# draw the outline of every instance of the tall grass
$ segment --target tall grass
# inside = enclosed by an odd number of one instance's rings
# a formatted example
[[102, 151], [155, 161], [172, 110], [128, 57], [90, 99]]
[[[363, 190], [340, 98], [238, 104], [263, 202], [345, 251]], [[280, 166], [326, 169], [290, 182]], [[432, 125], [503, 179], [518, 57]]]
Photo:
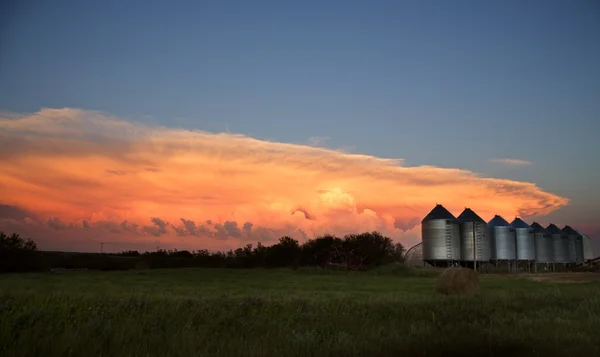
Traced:
[[119, 272], [64, 272], [56, 274], [25, 274], [0, 276], [0, 355], [6, 357], [48, 356], [412, 356], [453, 355], [472, 356], [570, 356], [578, 354], [600, 355], [600, 339], [596, 336], [600, 326], [600, 283], [587, 283], [552, 285], [516, 279], [482, 278], [483, 289], [478, 295], [469, 297], [450, 297], [434, 294], [434, 278], [418, 276], [421, 272], [384, 271], [377, 273], [312, 273], [308, 271], [188, 269], [163, 271], [159, 270]]

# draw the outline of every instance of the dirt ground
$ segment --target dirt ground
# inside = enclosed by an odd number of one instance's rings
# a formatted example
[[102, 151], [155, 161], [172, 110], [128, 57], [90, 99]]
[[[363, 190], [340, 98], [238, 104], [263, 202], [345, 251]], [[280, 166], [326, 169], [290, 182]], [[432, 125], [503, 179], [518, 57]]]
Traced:
[[528, 279], [540, 282], [563, 283], [574, 283], [589, 282], [600, 281], [600, 273], [584, 272], [570, 272], [568, 273], [553, 273], [531, 274], [525, 273], [519, 274], [515, 274], [515, 277]]

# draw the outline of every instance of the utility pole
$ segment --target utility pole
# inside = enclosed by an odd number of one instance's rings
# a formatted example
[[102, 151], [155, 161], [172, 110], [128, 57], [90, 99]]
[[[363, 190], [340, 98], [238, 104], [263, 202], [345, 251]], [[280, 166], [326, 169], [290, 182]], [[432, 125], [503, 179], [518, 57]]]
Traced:
[[105, 243], [102, 242], [100, 243], [101, 247], [101, 255], [103, 252], [103, 244]]
[[476, 251], [477, 253], [476, 241], [475, 222], [473, 222], [473, 245], [474, 263], [474, 270], [477, 271], [477, 258]]

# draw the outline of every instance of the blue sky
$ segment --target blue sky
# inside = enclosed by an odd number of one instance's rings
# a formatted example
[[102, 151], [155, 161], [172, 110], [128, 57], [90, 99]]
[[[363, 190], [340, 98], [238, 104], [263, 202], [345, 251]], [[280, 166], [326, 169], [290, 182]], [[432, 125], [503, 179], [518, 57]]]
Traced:
[[[571, 198], [573, 203], [550, 217], [574, 219], [586, 212], [588, 222], [599, 215], [600, 160], [596, 157], [600, 149], [600, 4], [593, 1], [128, 1], [4, 1], [0, 7], [0, 110], [8, 112], [32, 112], [44, 107], [74, 107], [105, 112], [138, 121], [216, 132], [227, 131], [275, 141], [305, 143], [312, 137], [329, 137], [324, 146], [370, 155], [405, 158], [408, 165], [430, 165], [468, 169], [489, 176], [535, 182], [548, 191]], [[489, 162], [493, 158], [511, 158], [531, 161], [533, 165], [513, 166]]]

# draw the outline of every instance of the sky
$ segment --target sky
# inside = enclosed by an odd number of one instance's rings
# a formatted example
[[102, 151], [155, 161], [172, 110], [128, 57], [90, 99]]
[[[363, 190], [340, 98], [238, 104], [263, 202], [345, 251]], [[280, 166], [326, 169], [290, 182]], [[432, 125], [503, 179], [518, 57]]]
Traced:
[[106, 250], [173, 248], [182, 249], [229, 249], [260, 241], [269, 245], [285, 234], [302, 241], [323, 233], [344, 234], [376, 229], [407, 246], [420, 242], [420, 220], [439, 202], [457, 216], [467, 206], [487, 220], [500, 213], [509, 221], [516, 216], [543, 224], [570, 225], [591, 237], [600, 253], [600, 159], [600, 141], [600, 5], [595, 1], [335, 1], [65, 1], [10, 1], [0, 5], [0, 229], [34, 239], [42, 249], [98, 251], [102, 241]]

